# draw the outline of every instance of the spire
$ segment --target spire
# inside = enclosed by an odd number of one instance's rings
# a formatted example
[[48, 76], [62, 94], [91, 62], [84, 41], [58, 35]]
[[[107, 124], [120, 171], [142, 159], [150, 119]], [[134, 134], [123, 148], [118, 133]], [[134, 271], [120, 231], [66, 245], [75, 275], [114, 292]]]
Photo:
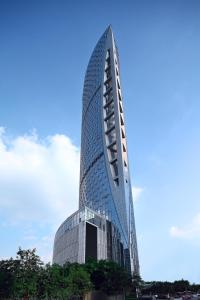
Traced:
[[110, 30], [112, 33], [112, 27], [110, 23], [109, 26], [107, 28], [108, 32]]
[[114, 35], [113, 34], [113, 32], [111, 24], [108, 24], [110, 25], [106, 28], [105, 33], [110, 34]]

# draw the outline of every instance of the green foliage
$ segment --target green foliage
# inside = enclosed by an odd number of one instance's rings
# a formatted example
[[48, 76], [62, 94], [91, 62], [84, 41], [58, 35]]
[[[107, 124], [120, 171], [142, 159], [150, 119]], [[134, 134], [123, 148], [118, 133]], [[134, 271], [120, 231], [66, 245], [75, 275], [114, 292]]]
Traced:
[[68, 290], [70, 296], [75, 296], [80, 297], [84, 296], [87, 292], [91, 291], [93, 286], [90, 280], [90, 276], [84, 268], [83, 266], [79, 265], [75, 266], [72, 266], [70, 269], [69, 274], [67, 278]]
[[12, 259], [6, 260], [4, 260], [0, 261], [0, 299], [5, 298], [9, 298], [12, 296], [12, 292], [14, 283], [15, 275], [15, 271], [17, 267], [17, 262], [11, 258]]
[[92, 283], [93, 283], [95, 290], [100, 290], [108, 295], [114, 295], [124, 293], [129, 287], [131, 283], [131, 278], [126, 271], [122, 268], [116, 263], [112, 261], [108, 261], [102, 260], [98, 261], [90, 260], [86, 263], [86, 268], [87, 270], [90, 274]]
[[132, 281], [130, 287], [130, 293], [135, 299], [139, 297], [141, 289], [143, 288], [145, 284], [143, 280], [141, 279], [140, 275], [136, 274], [133, 274], [132, 279]]
[[37, 254], [35, 249], [31, 250], [23, 250], [20, 248], [15, 259], [4, 260], [0, 261], [0, 299], [40, 299], [49, 300], [47, 299], [68, 300], [74, 297], [81, 298], [88, 292], [92, 290], [98, 290], [103, 292], [108, 295], [114, 295], [128, 292], [134, 297], [138, 296], [138, 291], [141, 290], [146, 294], [150, 293], [155, 294], [175, 294], [182, 291], [189, 290], [196, 292], [200, 290], [200, 285], [191, 284], [186, 280], [180, 280], [173, 282], [151, 282], [145, 283], [137, 273], [131, 278], [126, 271], [117, 264], [111, 261], [104, 261], [106, 260], [96, 261], [91, 259], [85, 264], [71, 263], [67, 263], [63, 266], [46, 264], [44, 265]]
[[16, 262], [17, 262], [15, 270], [15, 275], [13, 287], [13, 294], [17, 297], [25, 297], [36, 296], [37, 292], [37, 282], [38, 274], [43, 264], [40, 259], [36, 254], [36, 249], [30, 250], [22, 250], [20, 247], [17, 253]]
[[[163, 282], [159, 281], [155, 282], [150, 282], [146, 284], [147, 288], [145, 288], [145, 293], [160, 294], [175, 294], [179, 292], [183, 292], [188, 290], [196, 292], [198, 292], [200, 285], [190, 285], [189, 281], [181, 279], [182, 280], [177, 280], [173, 282]], [[149, 288], [148, 286], [149, 284]]]
[[46, 284], [46, 293], [48, 297], [56, 298], [61, 299], [67, 299], [69, 292], [68, 293], [67, 277], [65, 274], [65, 269], [62, 267], [58, 265], [55, 264], [51, 266], [49, 265], [47, 265], [46, 270], [47, 279]]
[[73, 264], [67, 263], [62, 267], [56, 264], [52, 265], [48, 264], [44, 265], [37, 254], [35, 249], [22, 250], [20, 247], [15, 260], [12, 259], [0, 261], [0, 299], [7, 298], [28, 299], [32, 298], [37, 299], [60, 299], [64, 300], [70, 299], [71, 296], [83, 296], [86, 292], [91, 290], [92, 286], [89, 273], [87, 273], [84, 267], [76, 263]]

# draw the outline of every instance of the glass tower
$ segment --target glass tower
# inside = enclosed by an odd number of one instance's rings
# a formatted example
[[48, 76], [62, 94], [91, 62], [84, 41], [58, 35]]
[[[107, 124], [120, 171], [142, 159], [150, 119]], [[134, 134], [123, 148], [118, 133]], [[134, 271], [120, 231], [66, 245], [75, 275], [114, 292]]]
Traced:
[[121, 87], [119, 57], [117, 48], [110, 25], [98, 42], [93, 52], [88, 65], [85, 77], [83, 93], [82, 128], [81, 150], [80, 183], [79, 208], [86, 206], [101, 214], [106, 216], [119, 230], [124, 249], [127, 249], [127, 255], [130, 256], [131, 267], [139, 274], [139, 268], [136, 237], [133, 207], [132, 192], [129, 171], [126, 136], [123, 107], [123, 99]]
[[[99, 232], [106, 232], [100, 243], [100, 237], [97, 236], [97, 253], [104, 253], [103, 255], [97, 254], [97, 259], [101, 258], [113, 260], [124, 266], [130, 271], [139, 274], [139, 265], [132, 196], [131, 182], [130, 180], [125, 125], [123, 107], [123, 99], [121, 87], [119, 57], [117, 48], [111, 27], [109, 26], [98, 42], [92, 53], [87, 69], [84, 82], [83, 97], [81, 151], [80, 174], [79, 205], [79, 209], [78, 214], [86, 208], [96, 216], [86, 221], [98, 227]], [[77, 232], [77, 238], [82, 247], [79, 247], [83, 253], [76, 256], [84, 258], [85, 252], [83, 244], [87, 247], [86, 242], [87, 233], [86, 230], [82, 232], [82, 238]], [[54, 245], [54, 261], [59, 262], [59, 247], [59, 230], [62, 231], [65, 221], [58, 230]], [[101, 219], [101, 223], [94, 222], [95, 218]], [[104, 223], [104, 228], [100, 225]], [[81, 238], [86, 240], [81, 242]], [[83, 232], [86, 232], [84, 237]]]

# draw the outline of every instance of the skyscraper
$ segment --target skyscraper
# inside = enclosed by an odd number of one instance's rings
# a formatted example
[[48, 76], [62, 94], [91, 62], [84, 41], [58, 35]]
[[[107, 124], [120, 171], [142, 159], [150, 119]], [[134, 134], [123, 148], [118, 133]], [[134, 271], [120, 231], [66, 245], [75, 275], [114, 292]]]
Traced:
[[80, 168], [79, 210], [67, 219], [59, 228], [55, 236], [53, 261], [62, 264], [67, 260], [72, 261], [84, 262], [88, 256], [98, 259], [108, 259], [113, 260], [126, 267], [128, 270], [139, 274], [139, 265], [133, 206], [132, 193], [128, 162], [127, 145], [123, 107], [123, 98], [121, 88], [119, 58], [118, 52], [111, 27], [109, 26], [98, 42], [93, 52], [88, 65], [84, 81], [82, 119], [81, 157]]

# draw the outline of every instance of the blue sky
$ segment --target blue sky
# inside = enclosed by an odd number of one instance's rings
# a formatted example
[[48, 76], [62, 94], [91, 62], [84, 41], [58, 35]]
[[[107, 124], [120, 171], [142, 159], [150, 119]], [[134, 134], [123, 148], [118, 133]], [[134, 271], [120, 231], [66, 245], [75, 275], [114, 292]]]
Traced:
[[105, 28], [111, 23], [119, 47], [121, 68], [121, 77], [123, 92], [130, 165], [134, 195], [136, 222], [141, 270], [141, 274], [144, 280], [172, 280], [184, 278], [194, 282], [200, 282], [200, 266], [199, 262], [200, 244], [200, 116], [200, 2], [196, 0], [186, 0], [88, 1], [40, 0], [28, 1], [1, 0], [0, 5], [0, 206], [0, 234], [1, 238], [0, 257], [15, 256], [18, 246], [27, 247], [37, 247], [39, 254], [47, 261], [51, 259], [53, 236], [57, 227], [78, 205], [78, 187], [81, 120], [81, 101], [84, 75], [91, 52]]

